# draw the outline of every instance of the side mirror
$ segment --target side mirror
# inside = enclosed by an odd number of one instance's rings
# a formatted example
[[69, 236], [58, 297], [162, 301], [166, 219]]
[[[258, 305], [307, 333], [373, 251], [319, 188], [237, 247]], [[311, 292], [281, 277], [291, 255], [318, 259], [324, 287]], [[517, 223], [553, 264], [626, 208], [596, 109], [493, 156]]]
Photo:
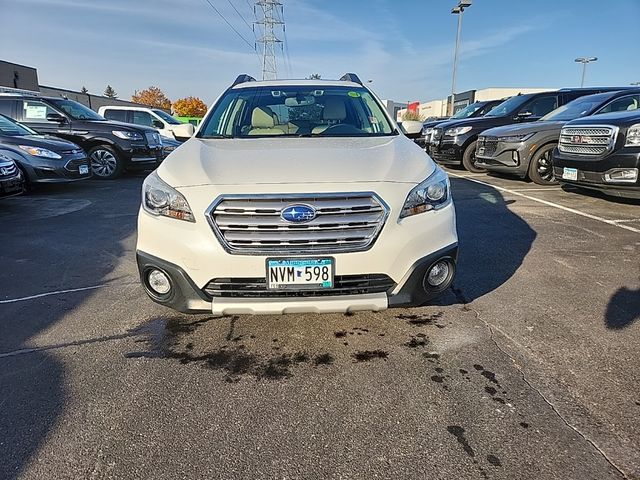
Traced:
[[62, 115], [58, 113], [50, 113], [46, 115], [46, 120], [50, 122], [62, 123], [66, 123], [67, 122], [67, 118]]
[[163, 129], [164, 129], [165, 126], [164, 123], [158, 120], [153, 120], [152, 122], [152, 126], [156, 128]]
[[522, 111], [517, 113], [516, 119], [522, 120], [532, 116], [533, 114], [532, 112], [527, 110], [528, 111]]
[[422, 122], [418, 121], [413, 121], [407, 120], [409, 121], [403, 121], [401, 125], [401, 129], [403, 130], [406, 135], [417, 135], [421, 134], [423, 126]]

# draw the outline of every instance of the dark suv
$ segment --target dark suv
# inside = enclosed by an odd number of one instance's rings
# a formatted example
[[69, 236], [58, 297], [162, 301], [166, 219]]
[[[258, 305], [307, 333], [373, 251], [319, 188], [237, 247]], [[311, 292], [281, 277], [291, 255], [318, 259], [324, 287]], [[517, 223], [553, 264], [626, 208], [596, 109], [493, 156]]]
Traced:
[[41, 133], [53, 135], [70, 141], [82, 147], [88, 154], [93, 175], [98, 179], [115, 179], [126, 169], [136, 169], [155, 168], [163, 159], [162, 145], [158, 131], [148, 127], [138, 126], [107, 120], [80, 103], [67, 99], [18, 94], [0, 94], [0, 112], [24, 124]]
[[562, 128], [558, 145], [553, 155], [555, 175], [560, 182], [600, 191], [615, 196], [640, 199], [640, 108], [632, 111], [609, 113], [577, 119], [568, 123]]
[[25, 188], [25, 183], [21, 173], [15, 162], [10, 158], [1, 153], [0, 154], [0, 198], [16, 195], [23, 193]]
[[552, 153], [557, 144], [561, 129], [569, 121], [588, 116], [619, 111], [634, 110], [640, 108], [640, 89], [626, 89], [618, 91], [583, 96], [553, 111], [536, 122], [498, 127], [484, 131], [478, 138], [476, 154], [476, 165], [492, 172], [513, 174], [523, 178], [529, 177], [533, 182], [542, 185], [549, 185], [557, 183], [553, 172]]
[[608, 91], [619, 90], [619, 88], [592, 88], [564, 89], [553, 91], [526, 94], [514, 96], [495, 107], [483, 117], [448, 121], [437, 125], [432, 133], [429, 152], [433, 159], [442, 164], [462, 165], [468, 170], [475, 173], [484, 172], [483, 168], [476, 166], [475, 152], [478, 135], [487, 129], [515, 123], [535, 121], [562, 105], [582, 96]]
[[478, 101], [470, 104], [457, 112], [451, 118], [443, 118], [423, 122], [423, 129], [420, 137], [415, 140], [415, 142], [429, 153], [429, 143], [434, 127], [443, 122], [471, 118], [475, 118], [484, 116], [494, 108], [506, 99], [499, 99], [501, 100]]

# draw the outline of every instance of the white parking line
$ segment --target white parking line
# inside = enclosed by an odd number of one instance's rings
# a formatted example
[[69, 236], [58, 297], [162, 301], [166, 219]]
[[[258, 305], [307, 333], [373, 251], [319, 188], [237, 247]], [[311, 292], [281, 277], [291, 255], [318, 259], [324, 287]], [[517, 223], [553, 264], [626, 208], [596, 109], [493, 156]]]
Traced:
[[481, 184], [505, 192], [518, 196], [555, 208], [579, 215], [594, 220], [620, 228], [636, 233], [640, 233], [640, 229], [635, 228], [628, 225], [622, 224], [614, 220], [607, 219], [571, 208], [521, 193], [513, 190], [498, 186], [473, 178], [467, 175], [459, 175], [452, 172], [447, 172], [450, 176], [467, 179], [469, 181]]
[[127, 284], [104, 284], [92, 286], [48, 292], [43, 293], [29, 296], [10, 299], [0, 300], [0, 304], [7, 304], [30, 300], [55, 295], [69, 293], [92, 290], [107, 287], [116, 287], [129, 285], [133, 285], [133, 283], [129, 283]]

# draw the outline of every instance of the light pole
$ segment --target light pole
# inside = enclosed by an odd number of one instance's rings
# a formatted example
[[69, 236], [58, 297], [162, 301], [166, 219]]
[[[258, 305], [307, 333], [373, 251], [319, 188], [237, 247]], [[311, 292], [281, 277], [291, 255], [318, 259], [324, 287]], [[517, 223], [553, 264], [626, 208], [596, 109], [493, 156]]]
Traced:
[[451, 102], [448, 111], [449, 116], [453, 114], [453, 107], [456, 84], [457, 65], [461, 31], [463, 11], [472, 5], [472, 0], [459, 0], [458, 5], [451, 10], [451, 14], [458, 15], [458, 19], [456, 39], [454, 53], [451, 94]]
[[598, 58], [596, 57], [580, 57], [575, 59], [575, 62], [584, 64], [583, 65], [582, 75], [581, 82], [581, 87], [585, 86], [584, 85], [585, 78], [586, 72], [586, 67], [588, 63], [594, 62], [598, 60]]

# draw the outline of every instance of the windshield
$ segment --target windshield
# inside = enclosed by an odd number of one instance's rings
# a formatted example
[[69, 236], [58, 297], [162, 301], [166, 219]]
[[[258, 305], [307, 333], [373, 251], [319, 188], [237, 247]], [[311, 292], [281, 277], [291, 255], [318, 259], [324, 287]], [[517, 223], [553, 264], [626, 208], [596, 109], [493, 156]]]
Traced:
[[462, 119], [471, 117], [478, 110], [483, 107], [483, 103], [476, 102], [471, 104], [455, 113], [450, 119]]
[[581, 97], [566, 104], [552, 111], [538, 120], [540, 121], [568, 121], [582, 117], [591, 114], [595, 108], [608, 98], [608, 95], [595, 95], [591, 96]]
[[355, 137], [391, 135], [397, 133], [383, 112], [382, 108], [368, 90], [360, 88], [316, 85], [312, 86], [281, 86], [232, 89], [223, 95], [201, 129], [200, 138], [241, 138], [275, 136], [296, 136]]
[[496, 106], [488, 113], [484, 116], [490, 117], [499, 116], [507, 116], [513, 113], [519, 109], [525, 102], [529, 100], [530, 95], [519, 95], [510, 98]]
[[176, 119], [172, 116], [163, 111], [158, 109], [154, 109], [153, 112], [166, 122], [169, 124], [175, 125], [179, 125], [182, 123]]
[[49, 100], [51, 103], [73, 119], [80, 120], [98, 120], [102, 121], [106, 119], [87, 107], [75, 101], [62, 99]]
[[14, 136], [37, 135], [37, 132], [25, 126], [20, 124], [9, 118], [1, 114], [0, 115], [0, 135]]

